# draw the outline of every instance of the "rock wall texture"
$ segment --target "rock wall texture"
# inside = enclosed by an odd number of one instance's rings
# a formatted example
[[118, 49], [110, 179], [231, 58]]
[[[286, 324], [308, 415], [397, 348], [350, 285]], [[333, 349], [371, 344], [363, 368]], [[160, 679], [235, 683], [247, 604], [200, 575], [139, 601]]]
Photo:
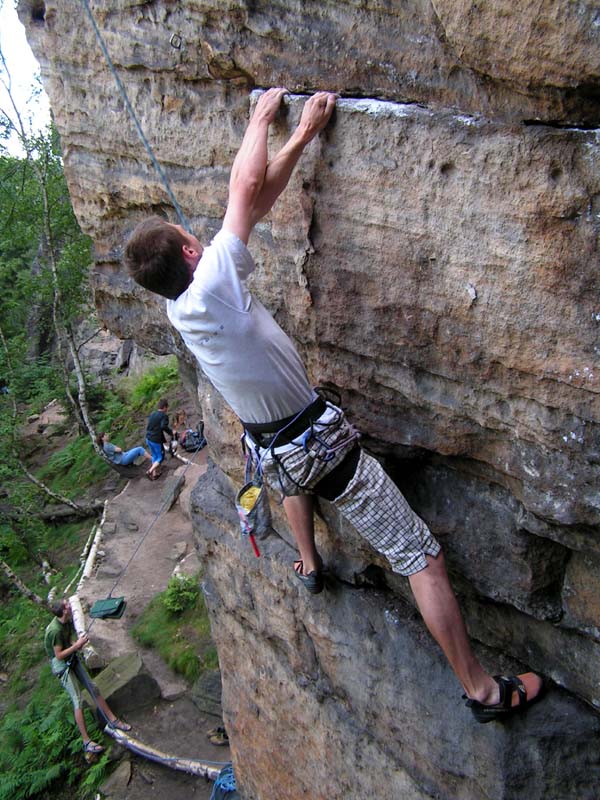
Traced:
[[39, 61], [63, 144], [65, 167], [77, 217], [96, 244], [95, 298], [99, 313], [112, 331], [158, 353], [176, 352], [187, 380], [196, 384], [216, 465], [196, 489], [196, 533], [207, 562], [206, 585], [224, 677], [224, 702], [238, 777], [246, 798], [314, 798], [593, 798], [600, 779], [600, 534], [600, 297], [598, 291], [600, 215], [600, 13], [594, 0], [516, 4], [503, 0], [417, 0], [133, 2], [93, 2], [91, 8], [133, 106], [177, 197], [201, 241], [217, 231], [226, 201], [228, 171], [248, 120], [252, 89], [284, 84], [293, 94], [272, 134], [272, 148], [282, 144], [302, 109], [302, 96], [320, 88], [340, 92], [331, 127], [308, 149], [289, 187], [250, 241], [258, 266], [252, 287], [296, 341], [314, 381], [337, 387], [369, 450], [377, 454], [442, 542], [471, 632], [494, 672], [525, 664], [552, 677], [557, 687], [546, 701], [512, 724], [477, 726], [462, 707], [459, 687], [413, 610], [407, 586], [323, 503], [318, 542], [333, 570], [329, 592], [311, 600], [290, 584], [291, 539], [281, 518], [259, 561], [239, 542], [229, 479], [241, 478], [235, 419], [191, 363], [157, 300], [131, 283], [118, 264], [123, 237], [149, 211], [175, 217], [167, 194], [146, 156], [81, 5], [70, 0], [20, 0], [20, 15]]

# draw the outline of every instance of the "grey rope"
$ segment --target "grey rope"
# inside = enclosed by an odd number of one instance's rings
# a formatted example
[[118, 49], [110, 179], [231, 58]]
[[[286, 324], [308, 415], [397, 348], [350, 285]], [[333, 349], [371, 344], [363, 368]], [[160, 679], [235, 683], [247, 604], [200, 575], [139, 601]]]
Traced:
[[171, 189], [165, 173], [157, 160], [151, 147], [145, 135], [140, 123], [130, 102], [124, 86], [116, 70], [105, 43], [96, 23], [87, 0], [81, 0], [82, 3], [93, 27], [96, 37], [109, 67], [113, 75], [126, 107], [136, 127], [137, 131], [150, 159], [158, 174], [165, 188], [182, 226], [186, 231], [191, 232], [188, 222]]
[[[150, 524], [137, 544], [128, 560], [117, 577], [106, 597], [111, 598], [113, 593], [125, 574], [128, 568], [140, 549], [145, 540], [152, 530], [157, 521], [167, 506], [171, 502], [171, 498], [167, 496], [154, 516]], [[188, 469], [195, 464], [194, 457], [200, 452], [201, 448], [199, 447], [193, 453], [189, 461], [181, 473], [181, 477], [184, 477]], [[92, 618], [86, 632], [89, 634], [97, 618]]]

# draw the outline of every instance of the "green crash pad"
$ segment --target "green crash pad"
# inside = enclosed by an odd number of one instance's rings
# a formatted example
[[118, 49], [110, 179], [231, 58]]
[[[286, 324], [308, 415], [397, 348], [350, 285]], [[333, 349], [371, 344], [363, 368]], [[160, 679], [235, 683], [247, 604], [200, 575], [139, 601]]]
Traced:
[[91, 618], [110, 619], [117, 619], [123, 616], [126, 605], [125, 597], [113, 598], [110, 597], [106, 599], [96, 601], [91, 608], [89, 613]]

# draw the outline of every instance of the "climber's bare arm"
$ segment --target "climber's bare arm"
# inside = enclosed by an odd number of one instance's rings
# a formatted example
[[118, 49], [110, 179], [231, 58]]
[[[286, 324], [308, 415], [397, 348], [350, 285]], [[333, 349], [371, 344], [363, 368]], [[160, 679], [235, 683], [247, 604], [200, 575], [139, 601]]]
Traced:
[[253, 227], [270, 209], [287, 184], [294, 168], [304, 148], [327, 124], [335, 107], [336, 95], [325, 92], [318, 92], [306, 102], [299, 125], [286, 144], [269, 163], [267, 157], [267, 143], [268, 129], [276, 114], [286, 89], [270, 89], [260, 97], [233, 166], [230, 181], [228, 206], [223, 225], [224, 228], [234, 233], [246, 244]]
[[229, 185], [229, 199], [223, 225], [225, 229], [235, 233], [242, 241], [247, 242], [254, 223], [254, 209], [265, 179], [267, 164], [267, 139], [269, 126], [274, 119], [286, 90], [282, 88], [274, 88], [269, 90], [260, 96], [233, 164]]
[[263, 185], [255, 206], [256, 218], [254, 224], [268, 213], [281, 193], [287, 185], [296, 164], [305, 147], [327, 124], [335, 107], [337, 95], [326, 92], [318, 92], [306, 101], [298, 126], [286, 144], [273, 158], [268, 164]]

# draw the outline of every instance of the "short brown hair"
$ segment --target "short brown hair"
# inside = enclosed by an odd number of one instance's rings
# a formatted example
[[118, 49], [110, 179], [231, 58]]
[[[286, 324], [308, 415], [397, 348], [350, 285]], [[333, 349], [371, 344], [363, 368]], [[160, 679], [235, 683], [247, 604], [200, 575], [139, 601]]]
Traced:
[[143, 221], [137, 225], [128, 240], [125, 248], [124, 263], [131, 277], [140, 285], [147, 289], [170, 299], [175, 299], [184, 292], [190, 282], [190, 274], [188, 266], [183, 256], [182, 249], [186, 242], [182, 234], [160, 217], [154, 216]]
[[50, 608], [51, 612], [58, 618], [62, 617], [64, 613], [66, 601], [64, 599], [57, 601], [53, 602]]

